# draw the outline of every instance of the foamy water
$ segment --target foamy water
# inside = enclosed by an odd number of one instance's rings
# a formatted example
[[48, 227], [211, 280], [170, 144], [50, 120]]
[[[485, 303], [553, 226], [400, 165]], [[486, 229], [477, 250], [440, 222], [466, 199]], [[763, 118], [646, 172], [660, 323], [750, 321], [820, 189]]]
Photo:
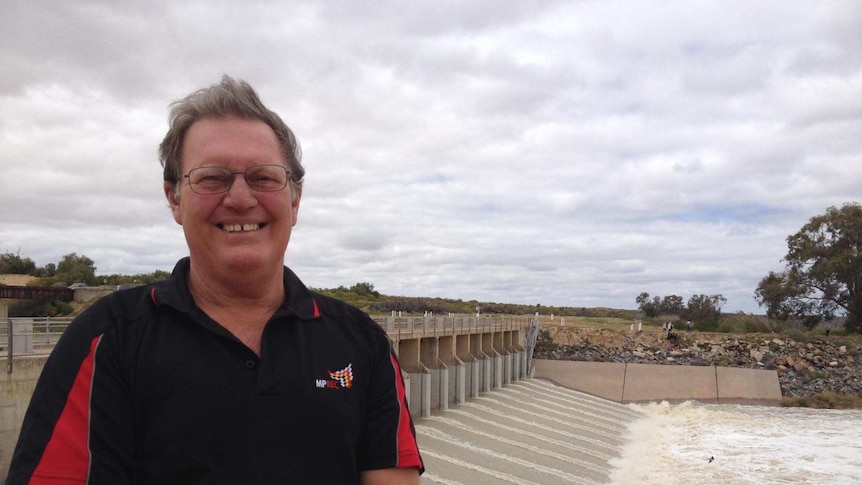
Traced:
[[644, 417], [629, 424], [629, 440], [622, 450], [622, 457], [609, 461], [614, 468], [611, 474], [612, 485], [642, 484], [819, 484], [862, 484], [862, 410], [815, 410], [811, 409], [728, 405], [704, 405], [689, 402], [677, 405], [665, 403], [629, 406], [644, 413]]

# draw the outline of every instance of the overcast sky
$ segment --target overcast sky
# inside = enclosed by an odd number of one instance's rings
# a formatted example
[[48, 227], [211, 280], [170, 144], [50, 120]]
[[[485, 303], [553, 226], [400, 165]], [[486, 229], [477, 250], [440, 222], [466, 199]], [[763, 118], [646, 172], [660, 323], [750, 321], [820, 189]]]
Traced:
[[136, 274], [169, 269], [188, 252], [181, 228], [173, 221], [164, 199], [157, 148], [167, 128], [167, 104], [228, 74], [253, 84], [263, 101], [294, 129], [302, 145], [307, 173], [299, 216], [285, 261], [309, 286], [326, 288], [369, 281], [383, 294], [546, 305], [634, 308], [636, 295], [722, 294], [729, 300], [723, 311], [761, 312], [752, 296], [758, 283], [770, 270], [782, 270], [787, 237], [830, 206], [862, 200], [862, 1], [481, 1], [326, 1], [312, 2], [1, 0], [0, 5], [0, 252], [20, 253], [42, 266], [72, 252], [94, 259], [98, 274]]

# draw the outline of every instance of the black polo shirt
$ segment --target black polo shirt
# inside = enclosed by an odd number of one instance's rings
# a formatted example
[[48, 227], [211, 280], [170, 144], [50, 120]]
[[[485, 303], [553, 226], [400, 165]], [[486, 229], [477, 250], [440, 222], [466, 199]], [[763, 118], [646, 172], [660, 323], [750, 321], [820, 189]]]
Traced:
[[94, 304], [71, 324], [46, 363], [27, 413], [12, 464], [8, 484], [27, 483], [30, 478], [69, 480], [61, 483], [179, 483], [304, 483], [341, 484], [358, 483], [359, 471], [395, 467], [422, 467], [399, 367], [386, 333], [364, 313], [339, 301], [310, 292], [289, 269], [285, 268], [285, 302], [263, 329], [260, 357], [196, 307], [187, 286], [188, 258], [180, 261], [168, 281], [115, 293]]

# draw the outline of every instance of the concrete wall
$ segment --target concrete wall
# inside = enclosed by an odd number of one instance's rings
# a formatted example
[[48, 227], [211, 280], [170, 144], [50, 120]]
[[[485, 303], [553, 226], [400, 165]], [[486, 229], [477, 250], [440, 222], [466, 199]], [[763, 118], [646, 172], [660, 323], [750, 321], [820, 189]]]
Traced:
[[14, 372], [10, 374], [6, 372], [0, 373], [0, 483], [5, 482], [6, 475], [17, 439], [22, 421], [39, 376], [47, 359], [47, 355], [36, 355], [34, 356], [23, 356], [14, 358]]
[[534, 360], [535, 377], [549, 380], [563, 386], [617, 402], [624, 403], [654, 402], [658, 401], [679, 402], [690, 400], [709, 403], [736, 403], [766, 405], [779, 405], [782, 397], [777, 371], [740, 368], [612, 363], [542, 360]]
[[95, 287], [78, 288], [74, 292], [74, 301], [80, 303], [88, 303], [101, 298], [110, 294], [115, 290], [111, 288]]

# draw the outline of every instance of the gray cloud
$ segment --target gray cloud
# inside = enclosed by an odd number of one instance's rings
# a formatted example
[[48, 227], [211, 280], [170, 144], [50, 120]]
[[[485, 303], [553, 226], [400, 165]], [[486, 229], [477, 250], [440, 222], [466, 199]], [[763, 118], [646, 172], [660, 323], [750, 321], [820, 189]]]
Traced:
[[352, 2], [338, 6], [320, 2], [71, 2], [10, 1], [0, 8], [0, 153], [4, 154], [0, 191], [0, 251], [20, 251], [42, 265], [74, 251], [92, 258], [103, 273], [135, 273], [169, 269], [186, 251], [181, 228], [174, 223], [164, 203], [156, 148], [165, 130], [168, 103], [229, 73], [252, 82], [265, 102], [282, 114], [301, 139], [308, 173], [299, 218], [286, 261], [310, 286], [327, 287], [369, 281], [384, 293], [553, 305], [633, 307], [636, 294], [725, 294], [729, 310], [756, 311], [752, 290], [769, 270], [779, 269], [786, 237], [829, 206], [860, 199], [862, 143], [862, 6], [848, 2]]

